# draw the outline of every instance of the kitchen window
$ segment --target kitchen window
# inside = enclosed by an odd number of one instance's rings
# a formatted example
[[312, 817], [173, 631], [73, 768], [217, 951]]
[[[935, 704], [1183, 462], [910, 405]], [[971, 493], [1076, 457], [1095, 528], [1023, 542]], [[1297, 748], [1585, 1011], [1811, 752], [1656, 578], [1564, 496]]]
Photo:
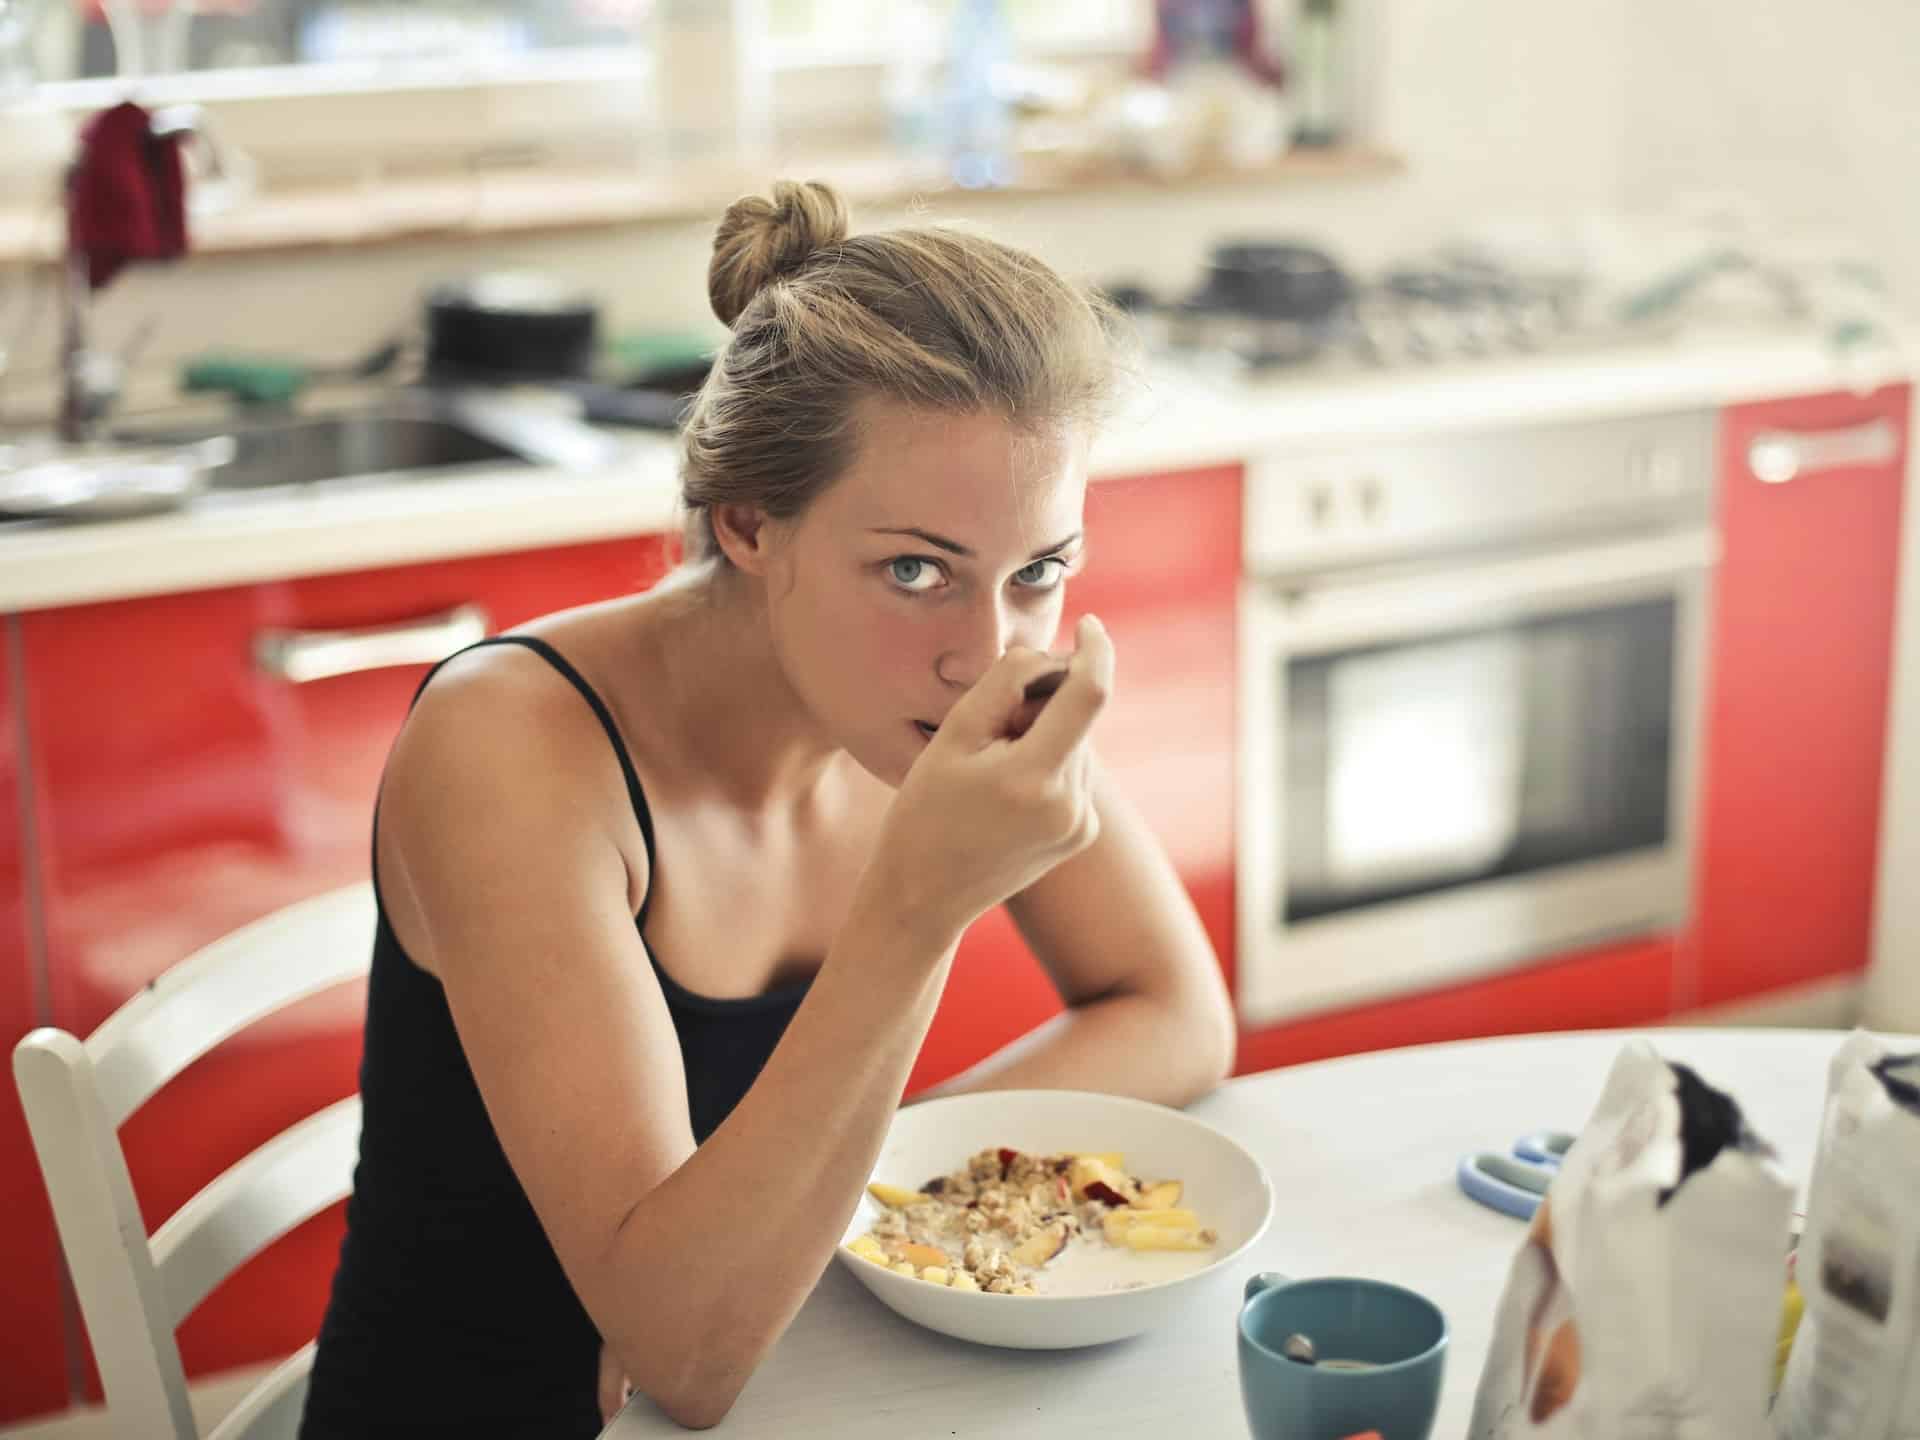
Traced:
[[[912, 4], [896, 0], [769, 0], [769, 29], [775, 43], [775, 64], [790, 67], [861, 60], [877, 64], [884, 60], [886, 37], [909, 11], [944, 26], [951, 20], [957, 0], [920, 0]], [[1151, 0], [1002, 0], [1015, 45], [1025, 55], [1060, 55], [1126, 52], [1146, 45]]]
[[[264, 71], [262, 88], [294, 79], [289, 70], [305, 71], [303, 90], [332, 81], [376, 86], [383, 76], [402, 86], [432, 76], [443, 83], [495, 78], [505, 71], [558, 58], [644, 53], [663, 0], [491, 0], [487, 3], [400, 3], [388, 0], [25, 0], [26, 62], [45, 85], [114, 78], [116, 71], [153, 76]], [[767, 60], [776, 69], [884, 63], [891, 38], [908, 24], [950, 25], [957, 0], [759, 0], [740, 7], [770, 41]], [[1023, 55], [1122, 54], [1146, 43], [1147, 0], [1002, 0], [1015, 45]]]
[[251, 72], [261, 89], [291, 79], [289, 69], [307, 70], [306, 85], [387, 79], [400, 84], [423, 78], [422, 69], [437, 71], [442, 80], [475, 77], [556, 54], [629, 50], [641, 43], [652, 0], [492, 0], [488, 3], [369, 3], [365, 0], [39, 0], [27, 0], [29, 62], [43, 83], [109, 80], [118, 73], [151, 76]]
[[[524, 174], [562, 169], [615, 177], [673, 167], [671, 91], [652, 70], [654, 43], [666, 24], [697, 24], [728, 5], [762, 75], [740, 82], [787, 154], [800, 146], [832, 153], [874, 144], [888, 132], [881, 76], [893, 45], [916, 22], [920, 39], [947, 35], [957, 0], [435, 0], [24, 0], [25, 65], [39, 81], [38, 100], [76, 119], [133, 93], [148, 106], [197, 101], [209, 106], [214, 133], [254, 164], [263, 189], [378, 184], [506, 170]], [[1129, 57], [1145, 45], [1152, 7], [1144, 0], [1003, 0], [1018, 59], [1066, 60]], [[114, 76], [116, 32], [123, 37], [134, 80]]]

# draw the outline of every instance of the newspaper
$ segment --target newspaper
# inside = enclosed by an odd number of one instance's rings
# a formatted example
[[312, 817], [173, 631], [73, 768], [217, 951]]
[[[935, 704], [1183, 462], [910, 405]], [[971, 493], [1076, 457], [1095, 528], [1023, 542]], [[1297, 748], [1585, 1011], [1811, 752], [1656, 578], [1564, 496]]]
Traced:
[[1847, 1038], [1830, 1065], [1827, 1099], [1797, 1267], [1805, 1308], [1772, 1417], [1775, 1435], [1784, 1440], [1920, 1440], [1920, 1054], [1897, 1055], [1862, 1031]]
[[1511, 1266], [1468, 1432], [1472, 1440], [1742, 1440], [1765, 1435], [1794, 1192], [1769, 1145], [1752, 1133], [1733, 1099], [1636, 1039], [1622, 1047], [1597, 1106], [1537, 1213]]

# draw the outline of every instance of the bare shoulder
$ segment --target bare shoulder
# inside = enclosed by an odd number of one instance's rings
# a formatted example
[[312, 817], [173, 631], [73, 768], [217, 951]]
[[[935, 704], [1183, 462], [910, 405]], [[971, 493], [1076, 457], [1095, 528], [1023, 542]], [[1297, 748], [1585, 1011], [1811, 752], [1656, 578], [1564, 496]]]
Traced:
[[[382, 781], [376, 860], [390, 921], [411, 955], [437, 972], [425, 909], [433, 902], [429, 889], [458, 885], [481, 907], [491, 888], [510, 875], [537, 886], [548, 869], [541, 856], [618, 887], [636, 905], [648, 882], [646, 852], [612, 744], [584, 698], [548, 661], [525, 647], [501, 645], [474, 650], [451, 659], [423, 690], [397, 736]], [[570, 897], [555, 894], [545, 898], [561, 904]], [[438, 885], [422, 888], [429, 875]]]

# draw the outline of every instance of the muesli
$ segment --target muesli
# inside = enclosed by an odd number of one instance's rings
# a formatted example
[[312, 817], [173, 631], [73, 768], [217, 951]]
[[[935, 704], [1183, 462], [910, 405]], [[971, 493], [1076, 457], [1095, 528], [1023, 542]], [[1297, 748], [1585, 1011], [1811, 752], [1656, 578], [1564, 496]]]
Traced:
[[978, 1151], [960, 1169], [929, 1180], [916, 1191], [875, 1182], [867, 1188], [883, 1208], [869, 1231], [847, 1245], [854, 1254], [905, 1276], [956, 1289], [1006, 1295], [1036, 1295], [1035, 1275], [1078, 1239], [1139, 1253], [1210, 1249], [1218, 1234], [1180, 1204], [1184, 1186], [1176, 1179], [1146, 1182], [1127, 1173], [1122, 1155], [1111, 1153], [1036, 1154], [1003, 1146]]

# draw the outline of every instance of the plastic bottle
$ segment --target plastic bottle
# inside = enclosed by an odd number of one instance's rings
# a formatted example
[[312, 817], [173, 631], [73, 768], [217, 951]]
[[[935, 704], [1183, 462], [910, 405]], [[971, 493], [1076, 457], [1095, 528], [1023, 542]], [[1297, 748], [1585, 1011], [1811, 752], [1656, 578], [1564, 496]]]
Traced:
[[1331, 146], [1343, 139], [1338, 111], [1337, 78], [1340, 39], [1337, 0], [1305, 0], [1300, 20], [1297, 58], [1300, 99], [1294, 141], [1301, 146]]
[[996, 71], [1005, 65], [1011, 49], [1010, 31], [1000, 0], [959, 0], [950, 43], [943, 110], [943, 140], [951, 180], [964, 188], [989, 188], [1009, 184], [1015, 176], [1011, 111], [995, 82]]
[[936, 174], [943, 168], [940, 140], [939, 114], [942, 101], [943, 27], [929, 0], [902, 0], [890, 7], [891, 33], [884, 92], [892, 142], [917, 177], [924, 171]]

